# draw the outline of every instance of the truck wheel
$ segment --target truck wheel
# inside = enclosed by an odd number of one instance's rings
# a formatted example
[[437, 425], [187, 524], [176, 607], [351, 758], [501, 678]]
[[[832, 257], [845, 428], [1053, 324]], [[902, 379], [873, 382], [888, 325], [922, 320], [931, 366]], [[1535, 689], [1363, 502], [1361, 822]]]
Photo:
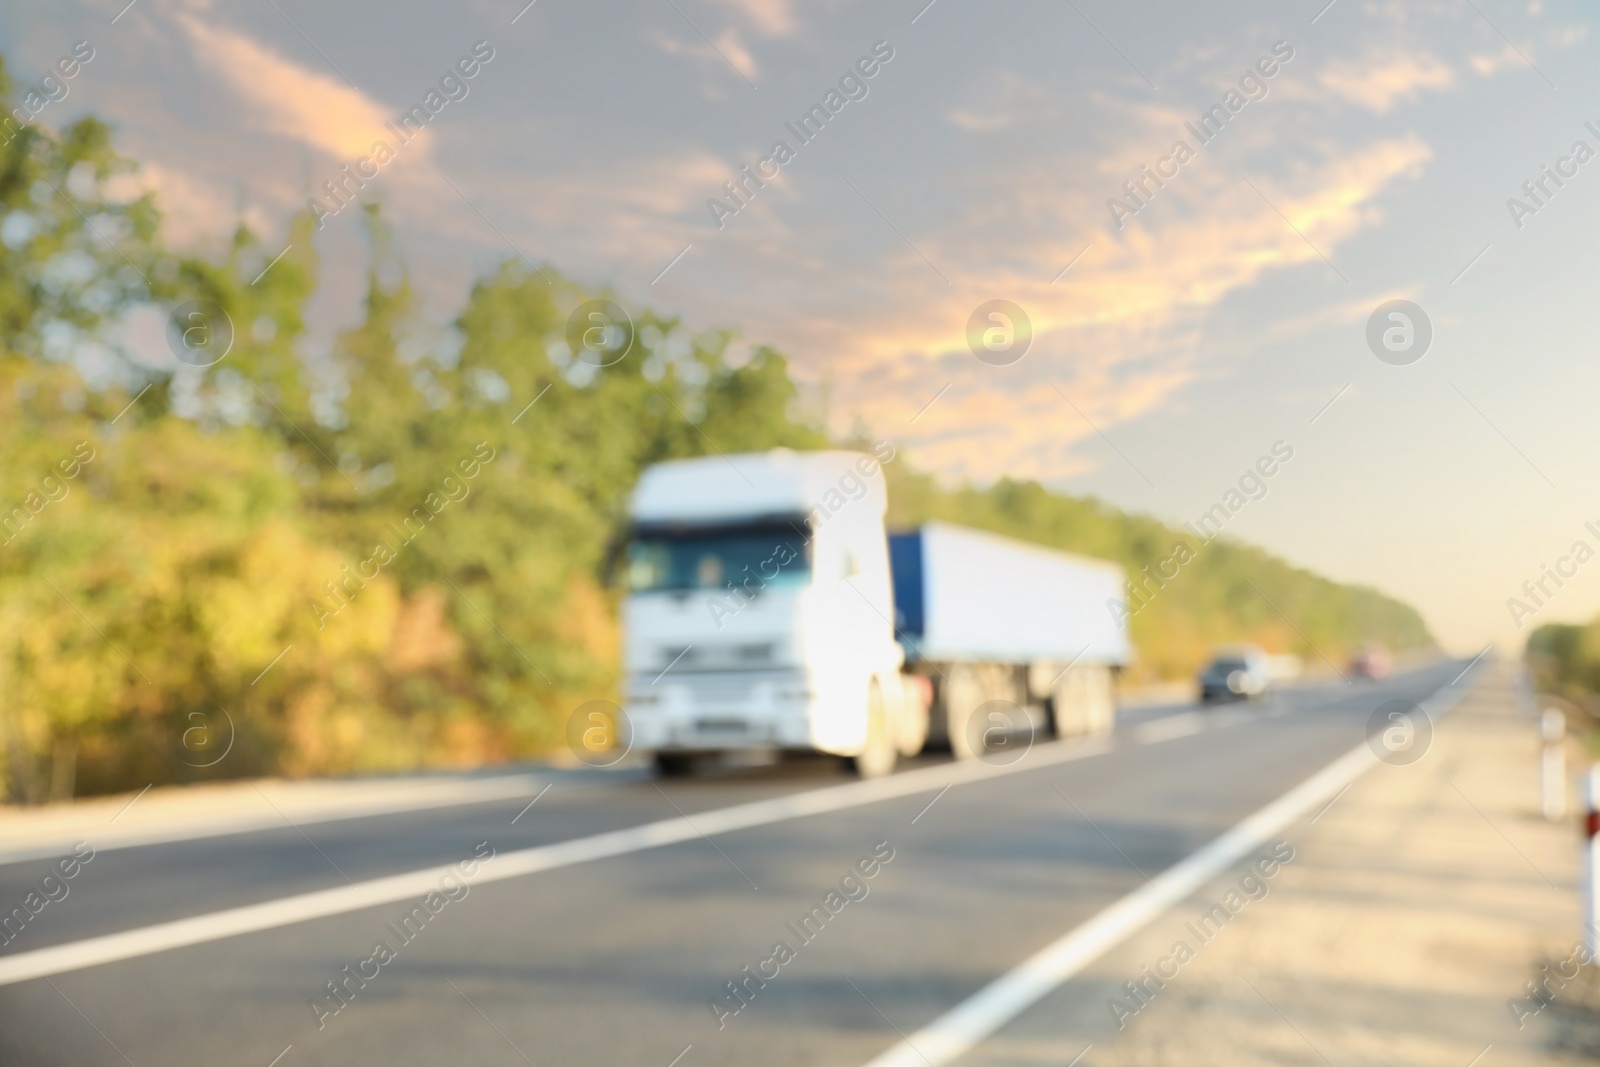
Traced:
[[849, 765], [860, 778], [880, 778], [891, 773], [897, 761], [898, 751], [897, 741], [891, 730], [880, 685], [875, 680], [869, 686], [867, 713], [867, 735], [863, 751], [859, 754], [849, 758]]
[[1110, 670], [1102, 668], [1098, 678], [1098, 686], [1101, 697], [1101, 706], [1100, 723], [1098, 733], [1108, 736], [1114, 733], [1116, 720], [1117, 700], [1115, 678]]
[[695, 770], [696, 760], [691, 753], [657, 752], [653, 758], [659, 776], [665, 778], [677, 778], [689, 776]]
[[1115, 719], [1115, 690], [1110, 671], [1102, 666], [1077, 666], [1068, 671], [1059, 679], [1052, 693], [1052, 708], [1057, 737], [1090, 736], [1104, 736], [1113, 732]]
[[1083, 671], [1075, 667], [1064, 672], [1056, 681], [1051, 698], [1055, 732], [1058, 738], [1076, 737], [1089, 733], [1093, 729], [1092, 710], [1087, 706]]
[[960, 666], [953, 666], [949, 672], [944, 690], [944, 702], [947, 719], [947, 730], [951, 750], [957, 759], [971, 759], [983, 755], [981, 732], [974, 738], [971, 719], [984, 699], [984, 690], [979, 680], [968, 670]]
[[920, 676], [903, 675], [898, 678], [901, 691], [901, 721], [898, 739], [899, 755], [909, 758], [916, 756], [924, 750], [928, 743], [930, 731], [930, 707], [932, 703], [932, 687], [928, 679]]

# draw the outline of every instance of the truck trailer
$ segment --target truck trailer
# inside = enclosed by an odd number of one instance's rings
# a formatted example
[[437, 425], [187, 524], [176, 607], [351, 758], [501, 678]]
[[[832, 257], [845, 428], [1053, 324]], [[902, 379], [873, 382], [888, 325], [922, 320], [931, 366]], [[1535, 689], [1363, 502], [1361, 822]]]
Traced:
[[1125, 589], [1119, 567], [940, 522], [891, 537], [885, 529], [886, 493], [881, 467], [894, 453], [882, 445], [874, 453], [773, 451], [663, 462], [646, 468], [631, 500], [623, 613], [625, 737], [633, 749], [651, 754], [663, 774], [685, 773], [702, 757], [733, 751], [805, 751], [838, 754], [865, 778], [889, 773], [899, 758], [945, 744], [960, 757], [980, 756], [997, 729], [1079, 734], [1108, 731], [1114, 716], [1112, 673], [1129, 659], [1126, 635], [1116, 624]]
[[929, 739], [963, 757], [981, 755], [987, 739], [1005, 733], [1052, 736], [1109, 733], [1115, 724], [1114, 673], [1129, 662], [1129, 644], [1112, 606], [1123, 603], [1125, 577], [1120, 566], [942, 522], [889, 536], [897, 626], [909, 673], [929, 679], [934, 694]]

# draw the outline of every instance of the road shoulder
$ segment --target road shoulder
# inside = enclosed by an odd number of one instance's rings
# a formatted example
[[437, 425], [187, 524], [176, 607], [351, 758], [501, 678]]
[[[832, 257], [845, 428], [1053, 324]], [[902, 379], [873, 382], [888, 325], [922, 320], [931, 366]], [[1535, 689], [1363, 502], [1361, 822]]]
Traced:
[[1428, 754], [1409, 766], [1378, 765], [1322, 813], [1287, 829], [1277, 855], [1293, 852], [1268, 878], [1241, 865], [1097, 962], [1073, 984], [1070, 1037], [1038, 1011], [989, 1041], [968, 1063], [1064, 1064], [1091, 1044], [1082, 1067], [1146, 1067], [1202, 1061], [1243, 1065], [1292, 1063], [1391, 1064], [1449, 1067], [1576, 1063], [1600, 1041], [1600, 1001], [1590, 968], [1559, 990], [1547, 1009], [1530, 1014], [1526, 984], [1570, 957], [1578, 938], [1578, 835], [1573, 822], [1549, 824], [1537, 814], [1537, 739], [1533, 724], [1517, 713], [1507, 671], [1486, 671], [1472, 693], [1438, 725]]

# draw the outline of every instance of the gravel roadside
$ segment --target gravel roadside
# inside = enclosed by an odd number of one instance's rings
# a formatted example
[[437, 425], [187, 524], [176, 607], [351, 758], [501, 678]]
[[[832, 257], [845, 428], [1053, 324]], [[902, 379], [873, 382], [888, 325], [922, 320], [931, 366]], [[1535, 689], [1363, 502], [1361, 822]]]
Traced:
[[[1553, 1000], [1529, 1000], [1530, 983], [1579, 968], [1572, 958], [1580, 930], [1577, 816], [1555, 825], [1538, 815], [1537, 736], [1532, 721], [1518, 713], [1509, 668], [1485, 670], [1471, 693], [1437, 725], [1429, 751], [1414, 764], [1375, 767], [1319, 815], [1291, 827], [1283, 837], [1294, 858], [1244, 884], [1247, 867], [1234, 871], [1103, 958], [1078, 980], [1099, 988], [1103, 1026], [1075, 1029], [1094, 1043], [1078, 1067], [1154, 1067], [1195, 1063], [1493, 1067], [1498, 1064], [1567, 1065], [1600, 1059], [1600, 984], [1591, 965], [1569, 981], [1549, 979]], [[1067, 1063], [1080, 1049], [1021, 1033], [991, 1044], [984, 1062]], [[1209, 910], [1232, 893], [1236, 911], [1225, 922]]]

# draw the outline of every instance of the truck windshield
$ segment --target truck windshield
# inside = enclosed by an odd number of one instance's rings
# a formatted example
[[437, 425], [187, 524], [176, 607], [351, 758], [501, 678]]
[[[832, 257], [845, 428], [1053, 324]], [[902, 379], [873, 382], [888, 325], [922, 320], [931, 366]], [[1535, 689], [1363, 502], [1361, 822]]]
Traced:
[[628, 585], [632, 592], [707, 590], [724, 590], [730, 585], [753, 592], [766, 588], [808, 584], [811, 574], [810, 546], [803, 518], [790, 522], [734, 527], [721, 526], [711, 529], [636, 530], [628, 549]]

